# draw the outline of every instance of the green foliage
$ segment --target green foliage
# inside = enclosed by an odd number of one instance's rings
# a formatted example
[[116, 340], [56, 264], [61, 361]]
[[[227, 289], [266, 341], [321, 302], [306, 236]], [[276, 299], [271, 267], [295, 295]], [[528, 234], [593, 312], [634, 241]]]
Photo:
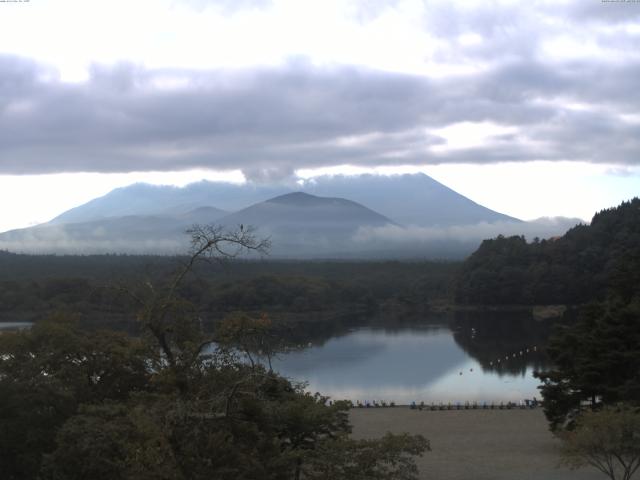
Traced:
[[129, 409], [125, 404], [106, 403], [104, 404], [83, 406], [78, 413], [69, 419], [58, 432], [56, 440], [56, 449], [46, 458], [42, 474], [43, 479], [83, 479], [109, 480], [133, 478], [140, 479], [178, 479], [170, 446], [162, 434], [158, 424], [151, 418], [148, 412], [138, 406]]
[[216, 325], [216, 332], [215, 339], [219, 346], [229, 349], [238, 348], [246, 357], [252, 366], [255, 366], [256, 360], [254, 356], [266, 357], [271, 371], [271, 358], [280, 350], [284, 343], [269, 317], [265, 314], [255, 318], [241, 312], [233, 312]]
[[[180, 284], [177, 292], [182, 299], [198, 306], [200, 316], [205, 323], [213, 323], [233, 311], [267, 312], [279, 315], [286, 314], [307, 318], [309, 313], [361, 312], [370, 313], [388, 304], [401, 304], [422, 309], [434, 303], [448, 302], [451, 282], [458, 265], [454, 263], [416, 262], [245, 262], [235, 259], [222, 265], [205, 263], [194, 265], [194, 275], [185, 278]], [[138, 303], [114, 286], [150, 283], [158, 285], [172, 280], [170, 266], [187, 261], [184, 257], [84, 256], [51, 257], [4, 254], [0, 253], [0, 321], [38, 320], [56, 311], [81, 314], [83, 323], [93, 327], [109, 325], [116, 330], [126, 328], [134, 332], [130, 319], [139, 309]]]
[[604, 300], [612, 291], [627, 303], [637, 294], [640, 283], [640, 199], [635, 198], [613, 209], [605, 210], [595, 215], [590, 225], [578, 225], [559, 238], [527, 243], [523, 237], [500, 237], [485, 241], [464, 263], [455, 285], [455, 298], [457, 303], [466, 304], [508, 305], [555, 304], [583, 304], [595, 300]]
[[[337, 460], [345, 462], [344, 471], [367, 469], [377, 474], [369, 478], [414, 478], [410, 476], [383, 477], [381, 472], [410, 472], [414, 453], [424, 441], [419, 436], [396, 441], [392, 435], [378, 443], [371, 441], [354, 450], [354, 444], [346, 438], [350, 430], [347, 413], [350, 406], [343, 402], [327, 404], [328, 398], [307, 393], [287, 380], [256, 365], [241, 364], [221, 351], [204, 357], [187, 368], [166, 364], [162, 371], [151, 372], [147, 382], [129, 391], [129, 395], [107, 395], [107, 390], [87, 395], [80, 379], [88, 370], [81, 366], [72, 372], [49, 369], [50, 374], [33, 378], [41, 388], [29, 388], [21, 383], [8, 381], [0, 396], [2, 409], [0, 437], [4, 478], [19, 479], [41, 478], [58, 480], [147, 478], [174, 479], [297, 479], [308, 462], [316, 466], [322, 465], [322, 452], [332, 453], [323, 460], [337, 466]], [[51, 329], [69, 333], [68, 343], [52, 342], [31, 356], [41, 366], [41, 357], [85, 356], [85, 340], [67, 321], [51, 322]], [[43, 324], [34, 331], [3, 336], [10, 344], [32, 345], [30, 336], [39, 337], [48, 325]], [[334, 458], [335, 454], [344, 445], [355, 454]], [[369, 452], [376, 448], [381, 452], [379, 465]], [[16, 365], [2, 364], [10, 374]], [[129, 351], [138, 351], [135, 339]], [[45, 389], [52, 381], [56, 388]], [[85, 399], [81, 405], [76, 395]], [[178, 369], [183, 375], [170, 373]]]
[[564, 463], [576, 469], [587, 464], [597, 469], [612, 480], [630, 480], [640, 466], [640, 414], [637, 409], [621, 405], [602, 408], [598, 411], [590, 411], [582, 413], [578, 419], [576, 428], [571, 431], [565, 431], [560, 436], [563, 442], [562, 454]]
[[80, 329], [75, 319], [57, 317], [36, 324], [31, 331], [7, 333], [0, 336], [0, 462], [5, 478], [26, 479], [36, 477], [44, 453], [53, 449], [56, 430], [75, 414], [80, 404], [108, 400], [124, 400], [134, 391], [143, 391], [148, 388], [151, 375], [148, 369], [149, 352], [139, 340], [114, 332], [85, 332]]
[[252, 310], [273, 307], [296, 311], [322, 310], [328, 305], [337, 303], [341, 300], [339, 288], [324, 279], [290, 276], [263, 275], [249, 280], [233, 283], [224, 283], [212, 294], [211, 303], [214, 307], [226, 309], [240, 308]]
[[3, 479], [18, 480], [36, 478], [40, 468], [43, 454], [55, 448], [55, 432], [74, 412], [76, 404], [75, 399], [54, 382], [30, 382], [26, 381], [18, 382], [5, 378], [0, 378], [0, 465]]
[[640, 302], [635, 302], [627, 305], [614, 301], [601, 304], [595, 304], [586, 309], [577, 324], [562, 327], [552, 336], [547, 351], [554, 365], [554, 369], [537, 374], [543, 382], [541, 389], [545, 401], [544, 408], [552, 429], [556, 430], [571, 423], [572, 416], [586, 403], [595, 408], [599, 403], [612, 404], [623, 401], [640, 405]]

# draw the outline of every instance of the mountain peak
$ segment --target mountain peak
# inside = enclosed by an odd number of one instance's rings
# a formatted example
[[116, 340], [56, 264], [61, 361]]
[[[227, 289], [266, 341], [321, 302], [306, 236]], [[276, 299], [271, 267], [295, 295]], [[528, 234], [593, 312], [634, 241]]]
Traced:
[[302, 192], [292, 192], [272, 198], [260, 203], [255, 204], [222, 219], [223, 223], [231, 224], [240, 223], [257, 225], [274, 224], [309, 224], [313, 223], [317, 225], [338, 224], [350, 224], [355, 227], [359, 224], [366, 225], [393, 224], [391, 220], [368, 208], [356, 202], [341, 198], [333, 198], [317, 196]]
[[503, 221], [510, 222], [520, 222], [520, 220], [488, 209], [459, 194], [453, 190], [423, 173], [388, 175], [367, 174], [351, 176], [345, 175], [326, 175], [307, 180], [299, 187], [304, 191], [324, 197], [332, 197], [347, 198], [364, 205], [404, 225], [439, 226], [449, 226], [475, 224], [485, 222], [490, 223]]
[[303, 192], [299, 191], [285, 194], [270, 199], [265, 202], [271, 203], [292, 204], [310, 204], [317, 203], [320, 197]]
[[313, 195], [302, 191], [298, 191], [277, 196], [266, 201], [265, 203], [287, 205], [298, 207], [316, 207], [332, 205], [337, 206], [339, 205], [345, 207], [345, 206], [366, 208], [364, 206], [350, 200], [343, 198], [339, 198]]

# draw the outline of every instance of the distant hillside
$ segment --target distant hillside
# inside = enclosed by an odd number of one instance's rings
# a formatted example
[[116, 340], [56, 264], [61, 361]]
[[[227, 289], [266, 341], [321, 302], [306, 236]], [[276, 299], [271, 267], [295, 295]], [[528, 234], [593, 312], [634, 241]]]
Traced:
[[127, 253], [148, 254], [159, 253], [170, 254], [183, 253], [188, 246], [185, 231], [194, 224], [205, 224], [215, 222], [229, 213], [213, 207], [201, 207], [181, 214], [171, 215], [131, 215], [68, 223], [50, 223], [38, 226], [6, 232], [0, 235], [0, 247], [16, 252], [37, 253], [90, 254], [97, 253]]
[[601, 299], [606, 295], [613, 294], [628, 302], [635, 296], [640, 296], [640, 199], [636, 198], [617, 207], [599, 212], [594, 216], [590, 225], [580, 225], [571, 229], [563, 236], [553, 240], [545, 240], [527, 243], [523, 237], [500, 237], [485, 241], [465, 262], [456, 283], [455, 293], [456, 301], [463, 304], [578, 304]]
[[389, 175], [375, 175], [367, 174], [355, 176], [323, 176], [314, 178], [303, 183], [302, 190], [316, 195], [347, 198], [363, 204], [387, 216], [402, 225], [437, 226], [467, 225], [480, 223], [513, 222], [521, 222], [518, 219], [496, 212], [476, 203], [424, 174]]
[[61, 214], [49, 223], [53, 224], [82, 222], [122, 216], [182, 214], [199, 207], [212, 206], [229, 211], [236, 211], [277, 196], [296, 191], [301, 191], [318, 196], [346, 198], [365, 205], [403, 225], [438, 226], [464, 225], [486, 222], [518, 222], [518, 220], [483, 207], [423, 174], [386, 176], [382, 175], [334, 176], [317, 177], [300, 185], [259, 185], [248, 183], [239, 185], [222, 182], [203, 181], [180, 187], [138, 184], [116, 189], [107, 194]]
[[249, 184], [238, 185], [225, 182], [200, 181], [183, 187], [151, 185], [140, 183], [116, 189], [103, 196], [67, 211], [52, 220], [50, 224], [74, 223], [98, 220], [105, 218], [138, 215], [181, 215], [202, 207], [214, 207], [227, 211], [235, 211], [257, 202], [288, 192], [290, 189], [280, 186], [261, 186]]
[[191, 225], [215, 223], [234, 229], [241, 225], [257, 227], [257, 235], [271, 238], [273, 245], [271, 254], [277, 257], [327, 257], [357, 254], [362, 246], [353, 242], [353, 237], [360, 228], [393, 225], [391, 220], [357, 203], [346, 199], [318, 197], [300, 192], [283, 195], [258, 203], [232, 214], [213, 207], [200, 207], [182, 214], [168, 215], [133, 215], [103, 218], [98, 220], [68, 223], [52, 223], [26, 229], [10, 231], [0, 235], [0, 246], [10, 250], [40, 253], [156, 253], [173, 254], [185, 252], [188, 247], [188, 236], [184, 233]]
[[272, 254], [278, 256], [299, 256], [312, 257], [341, 256], [348, 252], [356, 253], [361, 246], [353, 243], [353, 237], [359, 228], [376, 227], [394, 224], [391, 220], [364, 206], [352, 201], [340, 198], [330, 198], [320, 197], [301, 192], [294, 192], [267, 200], [220, 219], [218, 223], [231, 227], [242, 225], [251, 225], [256, 227], [259, 235], [270, 237], [273, 245]]
[[358, 203], [341, 198], [330, 198], [320, 197], [301, 192], [296, 192], [280, 196], [252, 206], [220, 219], [221, 224], [231, 225], [243, 223], [258, 226], [268, 226], [272, 228], [293, 227], [341, 229], [356, 230], [359, 226], [370, 225], [382, 225], [394, 222], [389, 219]]
[[271, 254], [274, 258], [427, 259], [461, 259], [473, 252], [484, 238], [502, 234], [545, 238], [562, 234], [576, 223], [568, 218], [526, 222], [492, 211], [475, 203], [423, 174], [390, 176], [374, 175], [320, 177], [290, 186], [276, 185], [235, 184], [203, 181], [182, 188], [141, 184], [120, 188], [66, 212], [46, 224], [0, 234], [0, 249], [24, 253], [90, 254], [94, 253], [173, 254], [183, 252], [188, 248], [188, 238], [184, 233], [192, 224], [222, 224], [235, 229], [239, 224], [258, 226], [260, 236], [271, 236], [273, 247]]

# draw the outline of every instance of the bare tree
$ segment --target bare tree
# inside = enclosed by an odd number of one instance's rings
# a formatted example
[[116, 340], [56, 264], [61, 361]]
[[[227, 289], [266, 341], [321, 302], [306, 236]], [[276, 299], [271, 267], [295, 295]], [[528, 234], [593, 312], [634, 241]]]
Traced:
[[242, 254], [253, 252], [264, 255], [268, 253], [270, 242], [268, 238], [258, 238], [253, 227], [240, 226], [234, 230], [228, 230], [218, 225], [195, 225], [186, 232], [191, 236], [191, 247], [186, 259], [175, 272], [168, 283], [161, 285], [155, 285], [150, 281], [145, 282], [143, 288], [136, 291], [130, 288], [123, 289], [140, 306], [137, 318], [144, 330], [156, 340], [162, 354], [162, 361], [178, 373], [181, 368], [190, 366], [213, 340], [202, 335], [199, 322], [194, 321], [196, 316], [193, 306], [181, 299], [178, 293], [178, 289], [199, 260], [218, 261], [230, 260]]

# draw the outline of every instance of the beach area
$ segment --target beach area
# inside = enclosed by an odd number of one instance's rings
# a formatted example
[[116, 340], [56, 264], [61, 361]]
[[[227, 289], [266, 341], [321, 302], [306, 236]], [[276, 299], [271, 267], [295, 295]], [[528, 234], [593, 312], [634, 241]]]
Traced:
[[541, 408], [521, 410], [449, 410], [443, 411], [413, 410], [408, 407], [389, 408], [353, 408], [350, 413], [354, 438], [370, 438], [382, 436], [387, 432], [421, 434], [430, 441], [432, 450], [417, 460], [421, 479], [440, 480], [599, 480], [607, 477], [589, 466], [575, 471], [560, 465], [559, 442], [551, 433]]

